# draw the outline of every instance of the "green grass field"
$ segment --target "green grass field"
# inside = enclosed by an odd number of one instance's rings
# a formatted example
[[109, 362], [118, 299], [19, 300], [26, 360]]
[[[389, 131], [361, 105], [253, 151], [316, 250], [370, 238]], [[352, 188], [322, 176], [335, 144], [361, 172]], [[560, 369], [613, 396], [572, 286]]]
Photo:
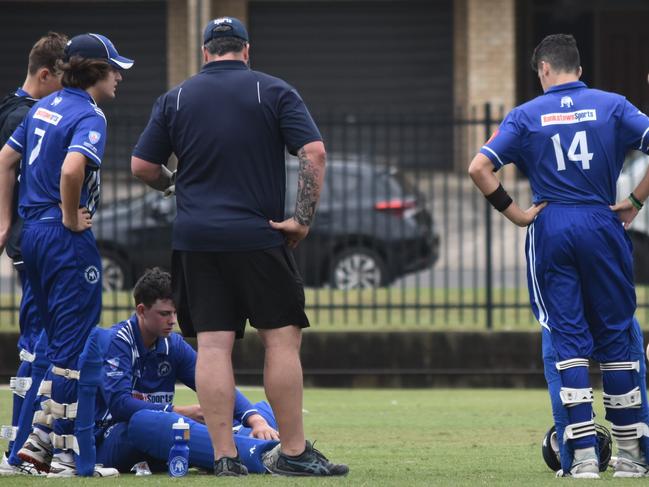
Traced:
[[[485, 306], [486, 294], [483, 288], [450, 289], [416, 288], [402, 288], [398, 287], [349, 291], [325, 289], [306, 289], [307, 312], [313, 327], [306, 332], [322, 331], [455, 330], [472, 331], [485, 329], [486, 317]], [[526, 288], [504, 289], [497, 288], [493, 293], [493, 330], [538, 330], [538, 324], [531, 313]], [[132, 298], [129, 292], [104, 293], [103, 300], [104, 307], [101, 320], [103, 326], [109, 326], [128, 317], [132, 312]], [[18, 331], [18, 318], [16, 310], [19, 303], [19, 296], [0, 294], [0, 333]], [[649, 301], [649, 287], [644, 286], [637, 289], [639, 307], [636, 314], [643, 328], [649, 328], [649, 308], [641, 305]]]
[[[288, 479], [255, 474], [244, 479], [219, 479], [194, 472], [182, 480], [172, 479], [160, 474], [149, 477], [122, 476], [116, 479], [49, 480], [24, 477], [1, 478], [0, 485], [15, 486], [44, 484], [51, 485], [170, 485], [209, 486], [217, 485], [328, 485], [361, 486], [426, 486], [430, 485], [465, 486], [495, 485], [510, 486], [541, 486], [580, 482], [568, 479], [556, 479], [541, 459], [540, 442], [551, 421], [547, 393], [543, 390], [444, 390], [438, 389], [416, 390], [340, 390], [310, 389], [305, 392], [305, 423], [308, 437], [317, 440], [317, 446], [332, 460], [349, 463], [351, 474], [345, 479]], [[10, 412], [10, 393], [3, 389], [0, 393], [0, 423], [7, 424]], [[603, 482], [618, 485], [646, 485], [647, 479], [613, 479], [610, 470], [603, 475]], [[195, 402], [194, 392], [181, 388], [177, 401], [180, 405]], [[262, 390], [242, 388], [252, 400], [262, 399]], [[601, 403], [601, 392], [596, 392], [596, 400]], [[602, 418], [600, 406], [597, 414]]]

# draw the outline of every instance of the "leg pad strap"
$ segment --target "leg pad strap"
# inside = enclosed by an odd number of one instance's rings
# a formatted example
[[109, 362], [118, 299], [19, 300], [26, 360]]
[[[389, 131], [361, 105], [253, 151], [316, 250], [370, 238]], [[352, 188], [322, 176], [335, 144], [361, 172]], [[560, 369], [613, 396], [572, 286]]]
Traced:
[[576, 358], [570, 359], [564, 361], [556, 362], [556, 369], [560, 371], [575, 367], [584, 367], [588, 368], [589, 364], [588, 359], [582, 358]]
[[57, 367], [53, 365], [51, 369], [54, 374], [65, 378], [71, 380], [79, 380], [80, 375], [80, 371], [71, 369]]
[[32, 384], [32, 377], [10, 377], [10, 383], [9, 387], [12, 392], [17, 395], [24, 398], [27, 392], [30, 388]]
[[637, 408], [641, 407], [642, 402], [640, 388], [636, 387], [627, 393], [620, 395], [610, 395], [605, 392], [603, 394], [603, 400], [605, 408], [616, 409]]
[[34, 362], [35, 358], [36, 358], [35, 354], [29, 352], [25, 349], [21, 349], [19, 356], [20, 360], [26, 362]]
[[45, 401], [41, 402], [42, 410], [45, 414], [50, 414], [53, 418], [58, 419], [75, 419], [77, 416], [78, 402], [73, 403], [69, 404], [65, 403], [59, 403], [51, 399]]
[[567, 407], [571, 407], [579, 404], [586, 403], [593, 403], [593, 393], [592, 388], [585, 388], [579, 389], [573, 388], [561, 387], [560, 393], [560, 397], [563, 405]]
[[57, 449], [68, 450], [72, 449], [79, 456], [79, 447], [77, 439], [74, 435], [58, 435], [54, 433], [50, 433], [50, 440], [51, 438], [53, 448]]
[[614, 371], [633, 370], [639, 373], [640, 369], [640, 364], [638, 360], [633, 362], [620, 362], [600, 363], [600, 370], [604, 372], [605, 371]]
[[52, 381], [50, 380], [42, 380], [39, 387], [37, 394], [37, 395], [41, 396], [51, 396], [52, 392]]
[[3, 439], [9, 441], [14, 441], [16, 438], [18, 428], [15, 426], [11, 426], [4, 425], [0, 426], [0, 439]]
[[33, 424], [37, 424], [45, 426], [52, 429], [54, 419], [51, 414], [46, 413], [42, 410], [39, 410], [34, 413], [33, 420]]
[[581, 438], [591, 435], [596, 435], [596, 431], [595, 424], [593, 420], [584, 422], [571, 424], [567, 426], [564, 431], [563, 439], [564, 443], [569, 440]]
[[644, 436], [649, 436], [649, 426], [645, 423], [639, 422], [634, 424], [618, 426], [613, 424], [611, 428], [611, 434], [614, 439], [618, 441], [621, 440], [625, 440], [641, 438]]

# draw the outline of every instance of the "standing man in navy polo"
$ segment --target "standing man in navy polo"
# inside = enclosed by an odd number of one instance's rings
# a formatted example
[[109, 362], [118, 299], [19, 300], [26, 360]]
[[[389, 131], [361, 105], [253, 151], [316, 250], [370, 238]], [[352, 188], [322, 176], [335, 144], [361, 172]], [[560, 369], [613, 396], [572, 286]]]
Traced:
[[[307, 234], [317, 206], [325, 170], [325, 152], [320, 133], [296, 90], [280, 79], [249, 69], [248, 34], [241, 21], [228, 17], [210, 21], [203, 32], [203, 70], [157, 99], [150, 121], [133, 151], [132, 174], [162, 192], [175, 181], [178, 210], [173, 233], [172, 282], [181, 326], [185, 335], [198, 335], [196, 378], [198, 396], [215, 450], [215, 475], [246, 475], [232, 437], [231, 424], [235, 391], [231, 357], [234, 340], [243, 336], [246, 319], [257, 329], [266, 349], [264, 377], [265, 391], [277, 418], [282, 443], [280, 454], [272, 456], [266, 467], [273, 473], [287, 475], [346, 475], [348, 466], [332, 464], [304, 438], [302, 411], [302, 371], [299, 357], [301, 329], [310, 325], [304, 311], [304, 288], [289, 247], [295, 247]], [[294, 216], [285, 220], [285, 149], [299, 157], [298, 194]], [[176, 179], [165, 166], [172, 151], [179, 159]]]

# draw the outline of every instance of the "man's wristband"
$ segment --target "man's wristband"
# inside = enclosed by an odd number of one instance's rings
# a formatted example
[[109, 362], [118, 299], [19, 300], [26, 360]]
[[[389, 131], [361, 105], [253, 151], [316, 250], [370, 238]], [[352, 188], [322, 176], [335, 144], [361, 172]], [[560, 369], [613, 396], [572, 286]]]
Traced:
[[490, 194], [485, 196], [488, 201], [494, 208], [500, 212], [505, 211], [513, 202], [512, 198], [508, 194], [500, 183], [498, 187], [494, 192]]
[[628, 198], [631, 203], [638, 211], [642, 209], [643, 207], [643, 203], [635, 197], [635, 196], [632, 191], [628, 197]]

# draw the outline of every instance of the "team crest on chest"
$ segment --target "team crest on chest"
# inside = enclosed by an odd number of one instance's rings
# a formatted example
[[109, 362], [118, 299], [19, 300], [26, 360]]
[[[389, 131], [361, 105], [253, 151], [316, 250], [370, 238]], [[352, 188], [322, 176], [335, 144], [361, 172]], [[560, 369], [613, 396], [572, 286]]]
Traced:
[[162, 361], [158, 366], [158, 376], [160, 377], [164, 377], [170, 374], [171, 372], [171, 364], [167, 361]]
[[87, 267], [84, 272], [84, 277], [87, 282], [91, 284], [96, 284], [99, 280], [100, 273], [97, 267], [92, 265], [88, 267]]

